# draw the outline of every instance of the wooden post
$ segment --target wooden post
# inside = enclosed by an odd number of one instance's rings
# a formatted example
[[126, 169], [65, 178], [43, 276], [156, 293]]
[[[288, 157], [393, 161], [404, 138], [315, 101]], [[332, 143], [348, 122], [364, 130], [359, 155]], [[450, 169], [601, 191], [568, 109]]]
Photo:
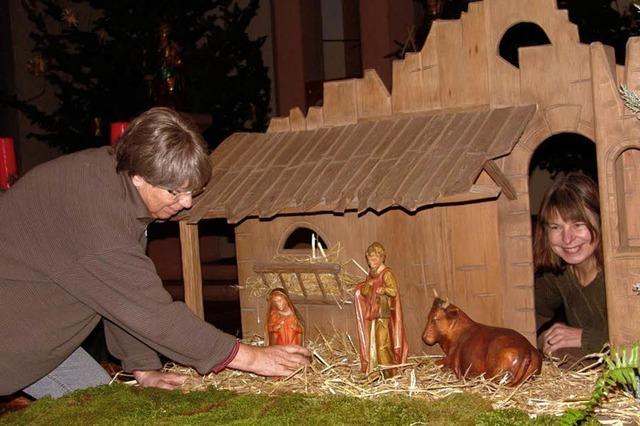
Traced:
[[180, 221], [179, 223], [183, 272], [184, 290], [185, 302], [192, 312], [204, 320], [204, 314], [202, 284], [202, 275], [200, 262], [199, 241], [198, 224], [190, 224], [184, 221]]

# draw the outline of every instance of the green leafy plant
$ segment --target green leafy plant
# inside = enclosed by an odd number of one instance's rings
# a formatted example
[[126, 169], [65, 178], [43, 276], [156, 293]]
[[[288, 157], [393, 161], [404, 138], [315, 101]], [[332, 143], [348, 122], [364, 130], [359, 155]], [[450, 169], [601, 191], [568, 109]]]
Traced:
[[637, 374], [640, 368], [639, 357], [640, 349], [638, 344], [634, 344], [630, 349], [626, 348], [619, 350], [612, 350], [612, 354], [604, 357], [605, 367], [601, 375], [596, 381], [595, 388], [589, 400], [582, 409], [567, 409], [558, 423], [566, 426], [579, 424], [591, 418], [597, 408], [605, 397], [614, 389], [620, 387], [632, 390], [637, 397], [638, 389]]
[[620, 94], [624, 102], [625, 107], [627, 107], [631, 111], [637, 114], [640, 110], [640, 96], [634, 92], [624, 85], [621, 85], [619, 89]]

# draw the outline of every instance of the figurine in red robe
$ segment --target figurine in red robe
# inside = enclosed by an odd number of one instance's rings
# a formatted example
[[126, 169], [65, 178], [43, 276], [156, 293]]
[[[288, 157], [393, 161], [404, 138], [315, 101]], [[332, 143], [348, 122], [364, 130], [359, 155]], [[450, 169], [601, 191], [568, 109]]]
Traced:
[[301, 318], [290, 299], [285, 289], [280, 288], [276, 288], [269, 293], [268, 300], [267, 339], [267, 345], [284, 345], [291, 344], [302, 345], [304, 329]]
[[[404, 330], [401, 305], [397, 282], [390, 268], [385, 265], [386, 253], [382, 244], [375, 242], [366, 249], [366, 256], [370, 271], [365, 281], [357, 285], [355, 293], [355, 303], [358, 334], [360, 348], [361, 370], [366, 373], [374, 372], [380, 366], [384, 366], [402, 364], [406, 362], [408, 351], [408, 346]], [[397, 374], [397, 368], [382, 369], [384, 377], [391, 377]]]

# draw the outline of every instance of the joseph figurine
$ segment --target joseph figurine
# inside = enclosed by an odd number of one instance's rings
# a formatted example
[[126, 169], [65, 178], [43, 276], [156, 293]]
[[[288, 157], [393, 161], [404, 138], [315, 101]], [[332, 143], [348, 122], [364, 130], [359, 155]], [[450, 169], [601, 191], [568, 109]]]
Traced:
[[391, 377], [397, 374], [397, 369], [383, 367], [405, 363], [407, 358], [408, 346], [404, 330], [401, 305], [397, 282], [393, 273], [385, 264], [386, 254], [384, 247], [379, 242], [374, 242], [367, 249], [365, 254], [369, 268], [369, 273], [365, 281], [357, 285], [355, 293], [355, 303], [362, 372], [369, 373], [381, 368], [385, 377]]

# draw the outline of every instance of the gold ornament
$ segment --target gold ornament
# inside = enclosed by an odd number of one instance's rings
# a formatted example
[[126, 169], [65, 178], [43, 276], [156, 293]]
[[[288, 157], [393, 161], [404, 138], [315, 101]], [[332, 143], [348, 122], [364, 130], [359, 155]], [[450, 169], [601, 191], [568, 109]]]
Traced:
[[46, 73], [47, 69], [47, 61], [43, 58], [41, 54], [37, 54], [36, 56], [31, 59], [27, 62], [27, 69], [29, 73], [37, 77], [42, 75]]
[[153, 88], [154, 98], [157, 105], [168, 105], [178, 109], [183, 101], [182, 97], [184, 88], [183, 65], [180, 46], [171, 39], [171, 26], [167, 23], [162, 23], [159, 28], [158, 38], [159, 38], [158, 58], [159, 62], [159, 68], [155, 77]]
[[62, 12], [61, 19], [66, 25], [68, 27], [70, 27], [77, 28], [79, 24], [79, 19], [76, 12], [73, 10], [69, 8], [64, 8]]
[[100, 117], [94, 117], [93, 120], [92, 125], [93, 123], [93, 129], [94, 137], [98, 137], [102, 136], [101, 128], [102, 124], [102, 121]]
[[173, 76], [168, 76], [165, 78], [165, 82], [167, 90], [168, 90], [169, 94], [173, 94], [176, 88], [176, 77], [172, 75]]
[[109, 36], [108, 32], [103, 29], [101, 29], [96, 32], [96, 33], [98, 40], [99, 43], [103, 45], [105, 44]]

